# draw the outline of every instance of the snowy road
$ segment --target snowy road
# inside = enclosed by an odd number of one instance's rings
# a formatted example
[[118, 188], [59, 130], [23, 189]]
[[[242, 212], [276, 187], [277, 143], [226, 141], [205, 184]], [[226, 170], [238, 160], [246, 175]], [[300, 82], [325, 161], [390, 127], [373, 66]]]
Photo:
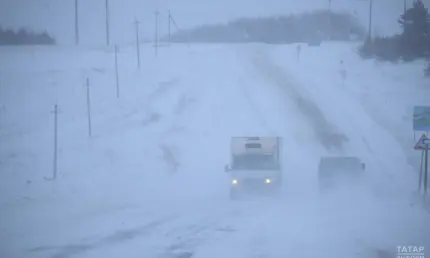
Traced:
[[[123, 255], [131, 257], [174, 257], [193, 252], [196, 247], [208, 241], [213, 240], [235, 230], [234, 225], [228, 219], [234, 216], [245, 217], [235, 210], [222, 209], [222, 213], [202, 211], [200, 207], [196, 209], [191, 208], [187, 210], [182, 210], [180, 214], [168, 215], [172, 212], [172, 208], [165, 211], [158, 211], [157, 216], [152, 219], [142, 211], [146, 210], [137, 208], [126, 210], [118, 211], [113, 214], [100, 215], [97, 220], [81, 221], [88, 226], [86, 231], [81, 232], [82, 236], [70, 242], [64, 242], [50, 241], [48, 245], [36, 246], [28, 251], [36, 257], [116, 257]], [[95, 233], [90, 230], [99, 228], [106, 232]]]
[[[140, 72], [131, 65], [134, 56], [131, 50], [121, 52], [121, 99], [115, 100], [112, 69], [108, 64], [111, 52], [74, 53], [75, 64], [61, 64], [58, 59], [61, 55], [54, 50], [48, 51], [50, 63], [39, 60], [44, 66], [33, 68], [17, 56], [14, 65], [22, 63], [23, 70], [2, 63], [0, 68], [8, 73], [2, 78], [0, 102], [4, 115], [0, 121], [9, 145], [1, 146], [2, 190], [0, 221], [0, 257], [58, 258], [81, 257], [215, 258], [348, 257], [376, 257], [380, 250], [395, 258], [396, 246], [408, 244], [429, 246], [430, 235], [422, 229], [430, 227], [429, 216], [417, 205], [411, 205], [407, 180], [404, 189], [400, 189], [407, 165], [398, 144], [375, 125], [354, 99], [333, 86], [322, 90], [320, 84], [309, 80], [305, 66], [310, 59], [294, 66], [294, 58], [285, 65], [276, 58], [277, 48], [263, 45], [231, 46], [174, 46], [163, 50], [157, 59], [149, 59]], [[239, 202], [228, 201], [228, 178], [222, 169], [228, 158], [229, 137], [243, 135], [282, 135], [285, 145], [285, 187], [280, 198], [270, 200], [264, 198]], [[354, 154], [364, 158], [373, 174], [369, 179], [369, 189], [327, 197], [318, 196], [316, 189], [316, 167], [320, 156], [330, 153]], [[59, 103], [61, 110], [60, 145], [60, 175], [57, 183], [45, 182], [46, 171], [50, 171], [51, 151], [46, 147], [51, 129], [49, 103]], [[92, 79], [94, 137], [87, 140], [84, 89], [81, 83], [87, 75]], [[33, 83], [43, 85], [43, 92], [27, 86], [24, 77], [35, 75]], [[360, 119], [361, 127], [352, 128], [350, 116]], [[388, 169], [393, 176], [388, 187], [383, 169]], [[383, 152], [377, 146], [382, 143], [391, 147], [392, 152]], [[312, 67], [316, 78], [322, 74], [318, 67]], [[28, 106], [15, 104], [26, 99], [31, 99]], [[26, 89], [27, 95], [22, 95], [17, 89]], [[343, 105], [342, 113], [334, 103]], [[363, 143], [363, 139], [370, 141], [370, 146]], [[381, 142], [372, 142], [378, 136]], [[53, 77], [53, 67], [58, 69]], [[20, 122], [20, 116], [28, 119]]]
[[[50, 222], [46, 224], [30, 225], [20, 236], [20, 243], [6, 241], [10, 248], [16, 247], [20, 251], [2, 257], [90, 257], [118, 257], [122, 255], [129, 257], [211, 257], [283, 257], [287, 254], [299, 257], [376, 257], [376, 251], [381, 250], [394, 254], [395, 249], [392, 244], [410, 241], [421, 244], [426, 234], [416, 222], [425, 222], [419, 214], [395, 217], [386, 216], [390, 214], [400, 214], [403, 208], [386, 202], [381, 206], [382, 202], [372, 202], [353, 206], [345, 201], [335, 204], [324, 199], [296, 198], [286, 198], [275, 200], [258, 200], [237, 203], [209, 201], [205, 203], [196, 202], [188, 206], [180, 202], [181, 208], [166, 207], [162, 209], [148, 206], [126, 208], [85, 216], [64, 222]], [[38, 233], [38, 235], [25, 235], [26, 232]], [[12, 233], [9, 238], [18, 237]]]

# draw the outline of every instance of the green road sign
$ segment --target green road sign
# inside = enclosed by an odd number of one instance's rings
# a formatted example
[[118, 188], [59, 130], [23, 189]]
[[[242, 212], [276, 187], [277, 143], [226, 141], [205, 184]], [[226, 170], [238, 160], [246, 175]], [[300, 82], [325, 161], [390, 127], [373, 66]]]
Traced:
[[414, 107], [413, 118], [413, 130], [416, 131], [430, 131], [430, 106], [416, 106]]

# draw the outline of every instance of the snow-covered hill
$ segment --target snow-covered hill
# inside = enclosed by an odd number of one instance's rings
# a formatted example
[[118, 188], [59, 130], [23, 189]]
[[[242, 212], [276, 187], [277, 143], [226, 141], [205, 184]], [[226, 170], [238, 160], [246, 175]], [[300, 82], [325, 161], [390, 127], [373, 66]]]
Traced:
[[[174, 45], [160, 49], [157, 58], [149, 46], [141, 46], [141, 69], [137, 68], [134, 48], [122, 47], [118, 56], [120, 97], [116, 97], [114, 54], [112, 49], [56, 48], [37, 47], [0, 49], [0, 257], [192, 257], [283, 257], [288, 254], [305, 257], [375, 257], [382, 252], [395, 256], [398, 245], [430, 245], [430, 235], [421, 229], [429, 226], [429, 216], [412, 196], [417, 186], [417, 153], [412, 150], [411, 109], [413, 105], [430, 103], [430, 95], [419, 64], [402, 65], [380, 64], [360, 60], [354, 53], [355, 46], [343, 43], [334, 43], [315, 48], [303, 47], [300, 59], [296, 58], [296, 46], [244, 45]], [[229, 137], [237, 135], [280, 135], [285, 141], [285, 188], [282, 197], [276, 200], [257, 200], [234, 203], [228, 200], [228, 178], [222, 170], [228, 159]], [[316, 191], [316, 169], [320, 155], [349, 154], [358, 156], [366, 162], [369, 173], [369, 191], [346, 199], [340, 196], [329, 199], [321, 198]], [[53, 108], [58, 104], [58, 177], [56, 181], [48, 180], [53, 172], [54, 121]], [[88, 137], [87, 97], [86, 78], [89, 82], [92, 137]]]

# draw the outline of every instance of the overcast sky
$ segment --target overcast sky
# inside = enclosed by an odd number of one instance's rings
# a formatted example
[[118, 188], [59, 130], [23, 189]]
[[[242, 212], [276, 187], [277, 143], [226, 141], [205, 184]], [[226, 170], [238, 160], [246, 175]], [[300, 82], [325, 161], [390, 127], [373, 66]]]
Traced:
[[[141, 22], [141, 34], [152, 39], [155, 31], [155, 19], [154, 12], [158, 8], [160, 12], [160, 34], [167, 34], [167, 10], [171, 10], [172, 14], [180, 28], [187, 28], [206, 23], [224, 22], [239, 17], [266, 16], [275, 14], [279, 15], [300, 12], [307, 10], [328, 8], [328, 0], [110, 0], [111, 34], [112, 42], [119, 43], [132, 42], [134, 38], [134, 32], [133, 21], [136, 16]], [[37, 30], [46, 30], [56, 38], [60, 44], [74, 44], [74, 0], [0, 0], [0, 25], [14, 28], [25, 27]], [[105, 0], [79, 0], [80, 25], [81, 43], [91, 45], [95, 45], [105, 42], [105, 31], [104, 27], [105, 21], [104, 4]], [[398, 30], [397, 18], [403, 10], [403, 0], [374, 0], [374, 30], [382, 34], [392, 34]], [[332, 0], [332, 7], [336, 10], [344, 10], [352, 13], [356, 12], [359, 17], [367, 27], [368, 7], [368, 0]], [[426, 0], [426, 6], [429, 6], [430, 0]], [[412, 0], [407, 0], [410, 4]]]

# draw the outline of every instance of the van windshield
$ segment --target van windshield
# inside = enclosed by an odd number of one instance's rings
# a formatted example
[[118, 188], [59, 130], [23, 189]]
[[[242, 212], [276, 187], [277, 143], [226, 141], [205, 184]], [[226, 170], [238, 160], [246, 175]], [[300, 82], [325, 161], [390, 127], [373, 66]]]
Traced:
[[360, 168], [361, 164], [360, 160], [358, 158], [352, 157], [344, 157], [340, 158], [325, 158], [321, 160], [320, 165], [321, 167], [335, 169], [333, 168], [340, 169], [353, 169]]
[[270, 170], [279, 169], [279, 165], [276, 159], [276, 156], [272, 155], [252, 154], [245, 154], [247, 155], [234, 156], [232, 164], [232, 169], [236, 169], [259, 170]]
[[344, 174], [353, 175], [357, 172], [361, 173], [362, 169], [362, 168], [360, 159], [353, 157], [344, 157], [340, 158], [324, 158], [320, 161], [319, 170], [320, 175], [324, 174], [325, 177], [329, 177], [340, 174]]

